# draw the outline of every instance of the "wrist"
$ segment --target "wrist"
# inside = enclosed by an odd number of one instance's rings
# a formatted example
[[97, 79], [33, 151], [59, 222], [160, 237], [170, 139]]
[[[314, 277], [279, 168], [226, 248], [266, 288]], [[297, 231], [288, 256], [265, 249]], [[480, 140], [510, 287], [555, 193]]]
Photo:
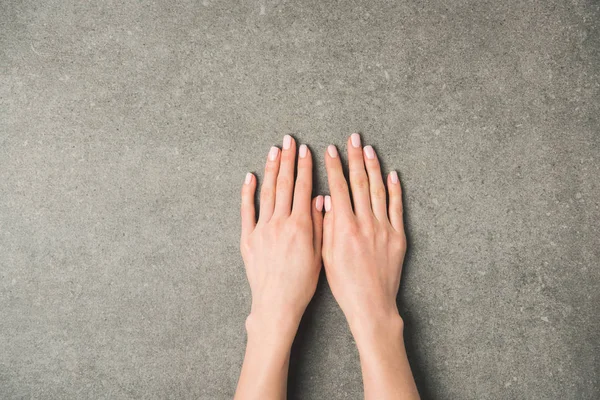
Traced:
[[300, 321], [296, 318], [289, 315], [265, 314], [266, 313], [251, 312], [247, 318], [245, 325], [248, 337], [248, 341], [256, 344], [260, 343], [270, 346], [271, 348], [290, 347], [295, 337]]
[[353, 335], [359, 351], [368, 350], [372, 350], [376, 346], [384, 346], [395, 343], [403, 343], [404, 321], [396, 310], [395, 312], [384, 313], [367, 317], [355, 318], [349, 321], [350, 329]]
[[[282, 398], [285, 391], [285, 379], [287, 375], [292, 344], [296, 329], [291, 321], [279, 320], [252, 311], [246, 320], [247, 340], [246, 349], [236, 397], [237, 398]], [[281, 327], [276, 325], [281, 322]]]

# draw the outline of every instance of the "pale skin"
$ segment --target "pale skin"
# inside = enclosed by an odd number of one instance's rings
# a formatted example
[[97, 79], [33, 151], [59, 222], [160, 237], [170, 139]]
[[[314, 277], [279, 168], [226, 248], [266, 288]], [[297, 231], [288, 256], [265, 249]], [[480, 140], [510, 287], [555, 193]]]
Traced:
[[[257, 187], [256, 177], [249, 173], [242, 188], [242, 222], [241, 249], [252, 294], [252, 307], [245, 324], [248, 337], [245, 357], [234, 399], [285, 399], [291, 346], [303, 314], [315, 291], [322, 264], [333, 294], [344, 314], [357, 345], [363, 378], [365, 400], [420, 399], [405, 351], [403, 335], [404, 323], [398, 312], [396, 301], [406, 249], [401, 189], [397, 173], [393, 170], [384, 182], [376, 153], [371, 146], [362, 147], [359, 134], [352, 134], [348, 140], [349, 185], [345, 178], [337, 149], [332, 145], [327, 148], [325, 159], [330, 195], [312, 198], [312, 154], [305, 144], [297, 148], [294, 139], [286, 135], [281, 150], [274, 146], [268, 154], [260, 196], [259, 218], [257, 222], [254, 198]], [[297, 166], [297, 178], [293, 176]]]

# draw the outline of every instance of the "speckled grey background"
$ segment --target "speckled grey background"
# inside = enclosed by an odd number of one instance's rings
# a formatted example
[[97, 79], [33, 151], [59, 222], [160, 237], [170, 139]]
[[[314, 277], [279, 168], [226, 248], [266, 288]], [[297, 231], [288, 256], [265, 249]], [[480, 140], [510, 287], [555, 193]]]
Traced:
[[[233, 396], [245, 344], [244, 321], [251, 301], [238, 248], [238, 192], [247, 169], [260, 174], [269, 147], [289, 132], [318, 155], [316, 193], [328, 192], [321, 158], [327, 144], [344, 145], [348, 134], [357, 131], [376, 148], [387, 170], [398, 169], [404, 186], [410, 247], [399, 301], [407, 326], [407, 345], [424, 399], [600, 399], [600, 230], [600, 2], [591, 0], [551, 1], [169, 1], [9, 1], [0, 2], [0, 399], [227, 399]], [[292, 358], [290, 399], [357, 399], [363, 395], [357, 353], [342, 315], [323, 280], [302, 325]]]

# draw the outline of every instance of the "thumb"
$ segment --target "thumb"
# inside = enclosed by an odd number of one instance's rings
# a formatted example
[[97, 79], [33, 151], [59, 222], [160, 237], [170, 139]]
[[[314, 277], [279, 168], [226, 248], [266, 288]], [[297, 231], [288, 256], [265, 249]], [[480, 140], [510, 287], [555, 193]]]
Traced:
[[323, 232], [323, 214], [324, 198], [321, 194], [313, 199], [311, 208], [312, 212], [313, 232], [313, 245], [318, 259], [321, 259], [321, 255]]

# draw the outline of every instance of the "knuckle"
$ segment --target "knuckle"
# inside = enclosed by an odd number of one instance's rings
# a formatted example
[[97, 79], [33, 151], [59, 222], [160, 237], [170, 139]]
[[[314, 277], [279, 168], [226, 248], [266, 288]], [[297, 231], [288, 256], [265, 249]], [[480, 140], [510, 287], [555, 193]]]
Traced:
[[354, 190], [360, 190], [358, 191], [368, 190], [369, 184], [367, 177], [363, 174], [355, 174], [352, 180], [352, 185]]
[[246, 238], [242, 238], [240, 241], [240, 250], [242, 254], [242, 255], [246, 255], [249, 252], [250, 248], [249, 240]]
[[346, 235], [347, 235], [352, 238], [356, 238], [360, 237], [361, 233], [361, 230], [358, 224], [352, 223], [350, 223], [346, 225], [344, 230]]
[[284, 224], [284, 220], [279, 216], [274, 215], [269, 221], [268, 224], [270, 229], [269, 232], [272, 233], [277, 232], [281, 232], [283, 229]]
[[241, 203], [241, 207], [242, 212], [246, 212], [253, 209], [254, 204], [253, 199], [252, 199], [248, 196], [246, 196]]
[[263, 188], [263, 190], [261, 192], [261, 196], [260, 198], [262, 202], [268, 202], [274, 200], [275, 196], [275, 194], [272, 188]]
[[308, 216], [308, 214], [303, 214], [301, 215], [296, 215], [292, 217], [292, 224], [294, 228], [301, 229], [307, 228], [310, 223], [311, 219]]
[[278, 163], [271, 161], [269, 161], [265, 166], [265, 175], [270, 175], [274, 174], [278, 171], [279, 167]]
[[406, 240], [405, 236], [401, 234], [397, 234], [392, 236], [391, 243], [392, 248], [399, 251], [405, 249], [406, 247]]
[[389, 241], [390, 237], [389, 230], [386, 228], [382, 229], [380, 229], [378, 234], [380, 238], [384, 241]]
[[381, 186], [379, 186], [374, 189], [372, 194], [374, 199], [381, 200], [385, 200], [386, 198], [386, 192], [385, 187]]
[[396, 211], [401, 212], [402, 212], [403, 208], [403, 203], [401, 198], [399, 194], [391, 192], [390, 190], [390, 208]]
[[345, 181], [340, 179], [333, 182], [332, 181], [331, 190], [337, 192], [342, 192], [347, 191], [347, 185]]
[[300, 169], [310, 169], [312, 165], [312, 158], [310, 150], [307, 148], [306, 156], [303, 158], [298, 156], [297, 163], [297, 168]]
[[298, 180], [296, 183], [296, 190], [300, 191], [301, 192], [307, 192], [311, 190], [312, 189], [310, 184], [305, 180]]
[[379, 166], [379, 161], [378, 157], [374, 157], [373, 159], [369, 159], [369, 158], [366, 159], [365, 164], [369, 170], [378, 170]]
[[[282, 161], [291, 162], [293, 163], [295, 159], [296, 155], [297, 154], [293, 151], [289, 151], [291, 150], [285, 151], [286, 150], [282, 151]], [[292, 150], [293, 150], [293, 148], [289, 148]]]
[[290, 178], [286, 177], [279, 177], [277, 181], [277, 188], [278, 190], [283, 189], [288, 189], [293, 185], [293, 181]]
[[375, 225], [372, 219], [371, 218], [367, 218], [367, 219], [361, 222], [361, 230], [368, 236], [372, 236], [375, 230]]
[[244, 202], [249, 201], [253, 197], [254, 191], [253, 189], [248, 186], [250, 185], [244, 185], [244, 186], [241, 191], [241, 198]]

